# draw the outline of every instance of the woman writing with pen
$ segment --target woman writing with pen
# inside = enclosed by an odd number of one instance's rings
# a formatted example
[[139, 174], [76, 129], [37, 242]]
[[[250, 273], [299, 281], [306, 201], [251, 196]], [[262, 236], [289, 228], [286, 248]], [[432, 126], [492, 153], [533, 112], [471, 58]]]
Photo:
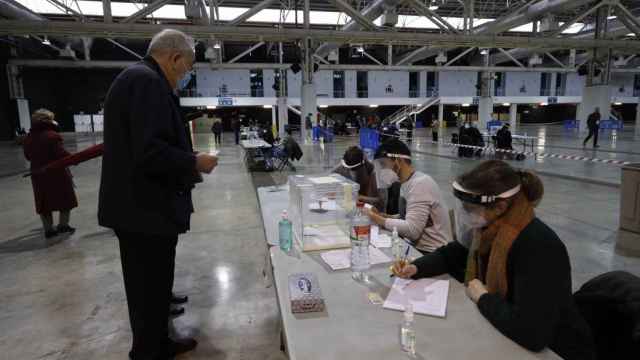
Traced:
[[464, 281], [467, 287], [467, 294], [487, 320], [506, 336], [531, 351], [540, 351], [548, 347], [567, 360], [584, 360], [595, 359], [594, 347], [589, 328], [577, 309], [572, 298], [571, 271], [567, 250], [554, 231], [535, 216], [534, 209], [543, 196], [544, 190], [541, 180], [533, 173], [526, 171], [517, 171], [505, 162], [495, 160], [485, 162], [458, 178], [453, 184], [453, 192], [456, 199], [455, 215], [456, 229], [456, 240], [416, 260], [412, 264], [402, 261], [395, 264], [392, 270], [399, 277], [416, 279], [448, 273], [459, 281]]

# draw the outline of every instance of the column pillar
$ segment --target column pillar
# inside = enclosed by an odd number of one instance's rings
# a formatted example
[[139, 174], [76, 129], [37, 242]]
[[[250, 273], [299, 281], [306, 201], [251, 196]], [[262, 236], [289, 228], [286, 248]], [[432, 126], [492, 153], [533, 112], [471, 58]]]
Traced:
[[581, 132], [587, 131], [587, 117], [598, 107], [600, 111], [601, 118], [602, 120], [610, 118], [611, 103], [611, 90], [609, 85], [596, 85], [594, 86], [586, 86], [583, 91], [582, 102], [578, 105], [577, 114], [577, 120], [579, 120], [579, 128]]
[[272, 117], [271, 124], [271, 128], [272, 134], [274, 137], [275, 138], [279, 133], [277, 130], [277, 116], [276, 112], [278, 111], [275, 106], [271, 108]]
[[[278, 129], [278, 133], [281, 138], [284, 138], [285, 134], [285, 126], [288, 125], [288, 106], [286, 97], [279, 97], [277, 100], [277, 107]], [[305, 118], [301, 116], [303, 123]]]
[[446, 127], [444, 121], [444, 104], [441, 102], [439, 102], [438, 107], [438, 120], [440, 128], [442, 129]]
[[[493, 111], [493, 99], [491, 95], [491, 91], [492, 75], [490, 71], [482, 71], [481, 76], [480, 95], [478, 107], [478, 116], [479, 122], [478, 127], [481, 131], [485, 131], [488, 123], [493, 118], [491, 118]], [[484, 57], [484, 66], [488, 67], [490, 63], [490, 53], [487, 48]]]
[[516, 132], [517, 128], [517, 104], [513, 104], [513, 102], [510, 106], [510, 118], [509, 118], [511, 129], [512, 132]]
[[637, 105], [636, 111], [635, 128], [635, 133], [636, 135], [640, 135], [640, 100]]

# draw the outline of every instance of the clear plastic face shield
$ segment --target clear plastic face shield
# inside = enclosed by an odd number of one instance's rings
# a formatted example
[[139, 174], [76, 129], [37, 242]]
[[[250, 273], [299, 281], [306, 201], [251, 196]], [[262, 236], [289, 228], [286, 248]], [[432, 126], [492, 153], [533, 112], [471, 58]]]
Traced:
[[341, 166], [349, 170], [349, 172], [351, 176], [351, 180], [355, 181], [356, 177], [356, 172], [359, 167], [365, 164], [365, 160], [363, 159], [362, 161], [352, 165], [348, 165], [345, 161], [345, 159], [341, 160]]
[[474, 239], [479, 238], [482, 228], [487, 227], [488, 223], [486, 214], [488, 206], [493, 204], [500, 199], [507, 199], [517, 194], [520, 190], [521, 186], [519, 185], [507, 191], [497, 195], [483, 195], [472, 192], [464, 188], [455, 181], [453, 184], [453, 192], [456, 199], [454, 206], [456, 240], [465, 247], [471, 248]]
[[374, 160], [373, 163], [376, 176], [377, 185], [379, 189], [386, 189], [392, 186], [392, 184], [399, 181], [399, 176], [394, 170], [394, 165], [398, 159], [412, 159], [409, 155], [400, 154], [396, 154], [387, 153], [385, 156]]

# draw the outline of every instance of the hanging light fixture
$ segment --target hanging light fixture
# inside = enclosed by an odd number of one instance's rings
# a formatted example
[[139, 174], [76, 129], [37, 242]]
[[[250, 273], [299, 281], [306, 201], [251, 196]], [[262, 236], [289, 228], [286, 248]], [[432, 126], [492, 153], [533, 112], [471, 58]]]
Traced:
[[44, 45], [50, 46], [51, 44], [52, 43], [48, 40], [47, 36], [44, 36], [44, 40], [43, 38], [42, 43]]

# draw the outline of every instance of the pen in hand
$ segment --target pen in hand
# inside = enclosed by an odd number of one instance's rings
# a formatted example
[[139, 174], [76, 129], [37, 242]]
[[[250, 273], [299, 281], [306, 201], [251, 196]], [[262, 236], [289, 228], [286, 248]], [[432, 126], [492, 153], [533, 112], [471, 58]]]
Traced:
[[[407, 245], [407, 247], [405, 253], [403, 257], [400, 261], [399, 263], [402, 264], [403, 267], [407, 265], [407, 260], [409, 251], [411, 247], [412, 246]], [[395, 277], [395, 274], [392, 273], [390, 276], [391, 277]], [[391, 269], [393, 273], [393, 265]]]

